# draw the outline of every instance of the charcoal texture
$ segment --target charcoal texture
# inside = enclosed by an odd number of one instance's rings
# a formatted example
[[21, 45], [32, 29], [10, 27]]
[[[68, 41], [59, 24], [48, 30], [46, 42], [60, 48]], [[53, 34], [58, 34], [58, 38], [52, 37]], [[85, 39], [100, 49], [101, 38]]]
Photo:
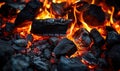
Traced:
[[[47, 35], [51, 36], [55, 36], [55, 34], [59, 34], [57, 35], [62, 34], [66, 34], [66, 32], [68, 28], [68, 23], [69, 25], [72, 20], [67, 20], [60, 18], [62, 19], [46, 19], [34, 20], [32, 24], [31, 32], [35, 34], [45, 35], [49, 36]], [[53, 35], [50, 35], [51, 34]]]
[[[90, 5], [86, 11], [84, 11], [83, 16], [84, 21], [88, 24], [92, 26], [94, 26], [103, 25], [103, 23], [105, 20], [105, 14], [100, 6], [94, 5]], [[93, 21], [94, 21], [94, 22], [93, 23]]]
[[10, 42], [6, 41], [0, 39], [0, 70], [3, 71], [1, 70], [6, 63], [11, 57], [15, 52], [13, 48], [11, 46]]
[[107, 47], [109, 50], [112, 46], [120, 43], [120, 36], [114, 29], [106, 27], [108, 28], [106, 28], [107, 30], [107, 36], [106, 37]]
[[99, 32], [98, 33], [97, 29], [93, 29], [90, 31], [90, 35], [93, 39], [94, 43], [94, 45], [101, 47], [105, 42], [104, 38], [103, 38]]
[[30, 61], [29, 57], [28, 57], [24, 55], [18, 55], [20, 54], [13, 56], [4, 67], [3, 70], [4, 71], [33, 71], [30, 67], [29, 69], [30, 62], [28, 61]]
[[88, 71], [88, 69], [86, 65], [85, 66], [82, 62], [81, 63], [79, 59], [75, 58], [69, 58], [61, 57], [60, 61], [58, 65], [58, 71]]
[[86, 61], [87, 63], [88, 61], [88, 64], [96, 65], [97, 63], [97, 59], [92, 53], [88, 52], [86, 53], [82, 56], [82, 59]]
[[14, 28], [14, 24], [12, 23], [7, 22], [5, 28], [4, 29], [5, 31], [3, 32], [7, 32], [12, 33], [12, 32]]
[[91, 50], [90, 50], [92, 54], [96, 57], [100, 57], [100, 56], [102, 52], [101, 48], [98, 48], [100, 47], [93, 44], [91, 47]]
[[77, 45], [78, 43], [80, 47], [89, 47], [92, 41], [89, 35], [89, 32], [84, 28], [80, 28], [82, 29], [77, 30], [73, 36], [76, 43]]
[[24, 21], [29, 20], [33, 20], [38, 13], [40, 8], [42, 7], [42, 3], [37, 1], [29, 1], [31, 2], [27, 3], [23, 10], [21, 10], [19, 14], [18, 13], [17, 17], [15, 21], [15, 25], [17, 26], [20, 26]]
[[114, 45], [108, 53], [108, 60], [109, 58], [112, 63], [113, 68], [114, 66], [115, 71], [119, 70], [120, 68], [120, 64], [119, 66], [120, 62], [120, 44], [115, 44], [117, 45]]
[[17, 15], [17, 9], [13, 8], [13, 7], [6, 3], [7, 4], [2, 5], [0, 9], [0, 14], [4, 17], [11, 17]]
[[65, 14], [65, 9], [64, 11], [66, 3], [64, 2], [61, 3], [52, 3], [51, 7], [52, 5], [52, 10], [53, 14], [57, 16], [61, 16], [65, 15], [64, 12]]
[[48, 68], [49, 65], [45, 62], [44, 62], [38, 57], [34, 57], [33, 62], [33, 64], [37, 70], [42, 71], [49, 71], [49, 66]]
[[69, 56], [76, 52], [77, 50], [76, 46], [73, 42], [66, 38], [65, 38], [61, 40], [58, 45], [54, 48], [54, 52], [57, 57], [68, 55]]

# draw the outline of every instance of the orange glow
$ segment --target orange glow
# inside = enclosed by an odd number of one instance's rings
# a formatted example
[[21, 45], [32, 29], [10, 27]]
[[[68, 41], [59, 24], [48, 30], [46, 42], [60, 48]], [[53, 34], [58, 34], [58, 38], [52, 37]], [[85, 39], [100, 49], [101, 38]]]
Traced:
[[0, 3], [0, 9], [1, 7], [1, 6], [5, 4], [5, 2], [1, 2], [3, 3]]
[[29, 40], [28, 43], [28, 44], [26, 48], [29, 48], [32, 44]]
[[37, 19], [42, 19], [51, 18], [55, 18], [55, 16], [49, 12], [48, 13], [47, 9], [46, 9], [40, 13], [36, 18]]
[[81, 62], [88, 66], [89, 69], [93, 69], [97, 66], [93, 65], [90, 65], [86, 60], [82, 59], [81, 58]]
[[95, 4], [95, 0], [92, 0], [91, 3], [91, 4]]
[[67, 2], [68, 4], [68, 5], [76, 3], [78, 0], [52, 0], [53, 3], [58, 3]]
[[[111, 16], [110, 14], [110, 21], [112, 25], [114, 23], [113, 19], [114, 7], [112, 7], [112, 11], [110, 12]], [[109, 12], [108, 11], [108, 13], [109, 13]]]
[[[59, 16], [55, 17], [57, 16], [53, 13], [51, 5], [52, 5], [52, 1], [54, 3], [59, 3], [66, 2], [66, 3], [65, 7], [69, 7], [73, 9], [69, 11], [72, 12], [70, 13], [74, 15], [73, 20], [72, 24], [71, 22], [65, 36], [66, 37], [75, 43], [76, 46], [78, 50], [74, 53], [76, 54], [74, 54], [70, 57], [74, 57], [84, 55], [82, 54], [86, 52], [90, 50], [86, 48], [83, 48], [82, 46], [78, 46], [80, 45], [74, 41], [76, 40], [73, 38], [74, 33], [81, 28], [83, 28], [88, 29], [86, 30], [90, 32], [91, 30], [91, 29], [95, 28], [99, 31], [102, 36], [102, 37], [107, 38], [105, 37], [106, 35], [105, 26], [110, 26], [114, 28], [115, 28], [115, 31], [116, 29], [119, 34], [120, 32], [120, 21], [114, 19], [114, 16], [113, 18], [115, 8], [113, 7], [109, 7], [103, 2], [102, 2], [97, 6], [101, 6], [102, 10], [105, 12], [106, 18], [104, 24], [105, 25], [99, 26], [94, 26], [94, 27], [87, 24], [84, 20], [83, 15], [83, 11], [79, 11], [75, 8], [78, 8], [76, 4], [74, 4], [78, 2], [82, 0], [40, 0], [38, 1], [43, 2], [43, 7], [39, 10], [39, 14], [34, 18], [36, 19], [40, 19], [55, 18], [62, 18], [69, 19], [68, 17], [69, 13], [68, 15], [69, 10], [67, 13], [66, 11], [64, 16]], [[27, 21], [22, 24], [25, 24], [24, 27], [19, 27], [14, 30], [16, 32], [20, 34], [20, 36], [25, 37], [29, 34], [32, 34], [33, 38], [33, 42], [37, 40], [43, 40], [49, 38], [49, 36], [46, 36], [36, 35], [30, 32], [32, 23], [32, 21]], [[95, 4], [96, 0], [84, 0], [91, 4]], [[7, 19], [7, 22], [12, 22], [13, 24], [16, 18], [11, 18], [13, 19], [8, 20], [10, 19]], [[27, 48], [29, 48], [30, 47], [32, 43], [29, 41], [28, 40], [28, 44]], [[85, 64], [87, 64], [87, 62], [86, 61], [82, 59], [81, 61]], [[87, 66], [91, 69], [95, 67], [91, 65], [90, 65]], [[0, 7], [6, 3], [4, 2], [2, 3], [0, 3]], [[6, 25], [4, 24], [1, 26], [0, 27], [4, 28]], [[120, 11], [116, 14], [120, 16]], [[26, 2], [26, 3], [30, 1], [31, 0], [25, 0]], [[17, 13], [20, 13], [20, 10], [17, 10]], [[94, 43], [93, 41], [92, 43]]]
[[118, 13], [119, 17], [120, 15], [120, 10]]
[[16, 28], [15, 32], [19, 32], [21, 36], [26, 37], [27, 34], [30, 34], [31, 26], [32, 22], [30, 21], [26, 21], [28, 22], [23, 22], [27, 25], [21, 28], [20, 26], [20, 28]]

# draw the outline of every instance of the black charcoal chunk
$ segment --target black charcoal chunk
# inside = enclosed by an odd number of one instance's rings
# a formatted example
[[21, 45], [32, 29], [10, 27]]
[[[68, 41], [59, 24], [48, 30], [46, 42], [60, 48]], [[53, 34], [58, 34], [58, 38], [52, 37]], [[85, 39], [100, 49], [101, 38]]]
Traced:
[[113, 68], [114, 66], [115, 71], [118, 71], [120, 68], [120, 64], [119, 66], [120, 62], [120, 44], [115, 44], [117, 45], [112, 46], [111, 50], [108, 52], [108, 59], [111, 60], [110, 65], [112, 63]]
[[2, 5], [0, 9], [0, 14], [4, 17], [11, 17], [17, 15], [17, 9], [13, 8], [13, 7], [6, 3], [7, 4]]
[[97, 59], [92, 53], [88, 52], [84, 54], [83, 53], [82, 60], [83, 60], [87, 62], [88, 64], [95, 65], [97, 64]]
[[15, 3], [9, 3], [10, 6], [16, 9], [21, 10], [25, 7], [25, 4]]
[[22, 47], [15, 45], [13, 45], [12, 48], [18, 51], [24, 50], [25, 48], [26, 47]]
[[4, 27], [5, 31], [6, 32], [12, 33], [12, 32], [14, 28], [14, 24], [12, 23], [7, 22], [5, 28]]
[[42, 71], [49, 71], [49, 65], [45, 62], [44, 62], [38, 57], [34, 57], [33, 62], [33, 64], [37, 70]]
[[51, 4], [53, 14], [57, 16], [63, 16], [65, 12], [65, 9], [64, 11], [66, 3], [64, 2], [61, 3], [52, 3], [52, 6]]
[[30, 64], [30, 60], [28, 56], [27, 58], [27, 56], [18, 54], [18, 55], [13, 56], [5, 66], [4, 65], [3, 71], [31, 71], [30, 67], [29, 69]]
[[89, 35], [89, 32], [84, 28], [80, 28], [82, 29], [77, 30], [73, 36], [76, 43], [77, 45], [78, 43], [80, 47], [89, 47], [92, 41]]
[[54, 52], [57, 57], [59, 57], [65, 55], [69, 56], [76, 52], [77, 50], [76, 46], [73, 42], [66, 38], [65, 38], [61, 40], [58, 45], [54, 48]]
[[48, 59], [50, 59], [51, 55], [51, 51], [49, 49], [45, 49], [44, 52], [44, 56]]
[[38, 49], [42, 51], [50, 46], [49, 43], [47, 43], [40, 45], [36, 46]]
[[99, 58], [98, 61], [98, 66], [102, 68], [104, 68], [108, 67], [108, 64], [106, 60], [102, 58]]
[[33, 37], [32, 34], [28, 34], [26, 40], [27, 38], [27, 40], [32, 42], [33, 41]]
[[80, 1], [76, 3], [76, 9], [79, 11], [83, 11], [89, 7], [90, 6], [88, 2], [84, 1]]
[[113, 31], [117, 33], [117, 32], [114, 28], [110, 26], [106, 26], [106, 31], [109, 32]]
[[[87, 10], [83, 12], [83, 18], [86, 23], [92, 26], [94, 26], [103, 25], [105, 20], [105, 14], [100, 6], [94, 5], [90, 5]], [[93, 23], [93, 21], [94, 21], [94, 22]]]
[[33, 20], [38, 13], [40, 8], [42, 7], [42, 3], [38, 1], [29, 1], [31, 2], [27, 3], [23, 10], [21, 10], [19, 14], [18, 13], [17, 17], [15, 21], [15, 25], [17, 26], [20, 26], [24, 21], [29, 20]]
[[58, 44], [59, 40], [60, 39], [56, 37], [52, 37], [49, 39], [49, 43], [52, 45], [56, 46]]
[[59, 19], [54, 19], [50, 18], [52, 19], [44, 19], [34, 20], [31, 27], [31, 32], [35, 34], [44, 35], [45, 35], [49, 36], [47, 35], [56, 36], [57, 33], [58, 35], [61, 34], [66, 34], [66, 32], [68, 28], [68, 23], [69, 25], [72, 20], [69, 19], [67, 20], [61, 18]]
[[57, 65], [55, 64], [53, 64], [51, 68], [51, 71], [58, 71]]
[[61, 56], [60, 61], [58, 64], [58, 71], [88, 71], [88, 70], [87, 66], [82, 63], [78, 58], [68, 58], [62, 57]]
[[90, 51], [95, 57], [100, 57], [100, 56], [102, 52], [101, 48], [98, 48], [100, 47], [93, 44]]
[[47, 40], [37, 40], [39, 41], [35, 41], [33, 45], [36, 46], [44, 44], [48, 43], [47, 42]]
[[98, 69], [95, 69], [95, 71], [104, 71], [104, 70], [100, 68], [96, 68]]
[[105, 41], [103, 37], [101, 35], [97, 30], [98, 29], [93, 28], [95, 29], [93, 29], [90, 31], [90, 35], [93, 39], [95, 45], [101, 47], [103, 44], [104, 46]]
[[13, 48], [11, 46], [10, 42], [6, 41], [0, 39], [0, 70], [3, 71], [1, 70], [6, 63], [11, 57], [15, 52]]
[[106, 4], [112, 7], [113, 6], [116, 8], [114, 9], [118, 11], [119, 9], [120, 11], [120, 0], [105, 0]]
[[110, 29], [106, 28], [108, 32], [107, 33], [106, 40], [107, 44], [107, 48], [110, 49], [112, 46], [120, 43], [120, 35], [113, 29], [112, 29], [108, 28]]
[[16, 39], [18, 40], [14, 40], [14, 43], [18, 46], [22, 47], [26, 47], [28, 42], [27, 40], [23, 39]]

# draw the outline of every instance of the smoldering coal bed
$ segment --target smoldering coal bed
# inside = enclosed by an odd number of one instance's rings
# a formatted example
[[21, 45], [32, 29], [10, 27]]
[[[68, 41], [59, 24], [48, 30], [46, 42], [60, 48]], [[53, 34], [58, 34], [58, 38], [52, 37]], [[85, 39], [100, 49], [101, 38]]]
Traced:
[[70, 1], [64, 0], [1, 0], [0, 3], [0, 71], [119, 71], [120, 69], [120, 24], [120, 0], [74, 0]]

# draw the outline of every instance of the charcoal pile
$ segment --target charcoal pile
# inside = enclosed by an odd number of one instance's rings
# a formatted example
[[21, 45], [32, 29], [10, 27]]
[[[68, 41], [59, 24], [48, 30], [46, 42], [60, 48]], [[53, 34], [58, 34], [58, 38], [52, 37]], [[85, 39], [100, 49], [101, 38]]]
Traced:
[[[120, 21], [118, 20], [120, 13], [119, 7], [119, 3], [116, 1], [111, 0], [113, 3], [108, 2], [108, 0], [104, 1], [104, 0], [101, 1], [95, 0], [95, 2], [91, 0], [91, 1], [86, 0], [78, 1], [68, 1], [70, 2], [65, 1], [45, 0], [46, 1], [40, 0], [1, 0], [0, 3], [0, 71], [120, 71], [120, 30], [119, 32], [120, 26]], [[114, 7], [115, 12], [111, 10]], [[102, 5], [107, 4], [104, 6]], [[116, 3], [118, 4], [113, 4]]]

